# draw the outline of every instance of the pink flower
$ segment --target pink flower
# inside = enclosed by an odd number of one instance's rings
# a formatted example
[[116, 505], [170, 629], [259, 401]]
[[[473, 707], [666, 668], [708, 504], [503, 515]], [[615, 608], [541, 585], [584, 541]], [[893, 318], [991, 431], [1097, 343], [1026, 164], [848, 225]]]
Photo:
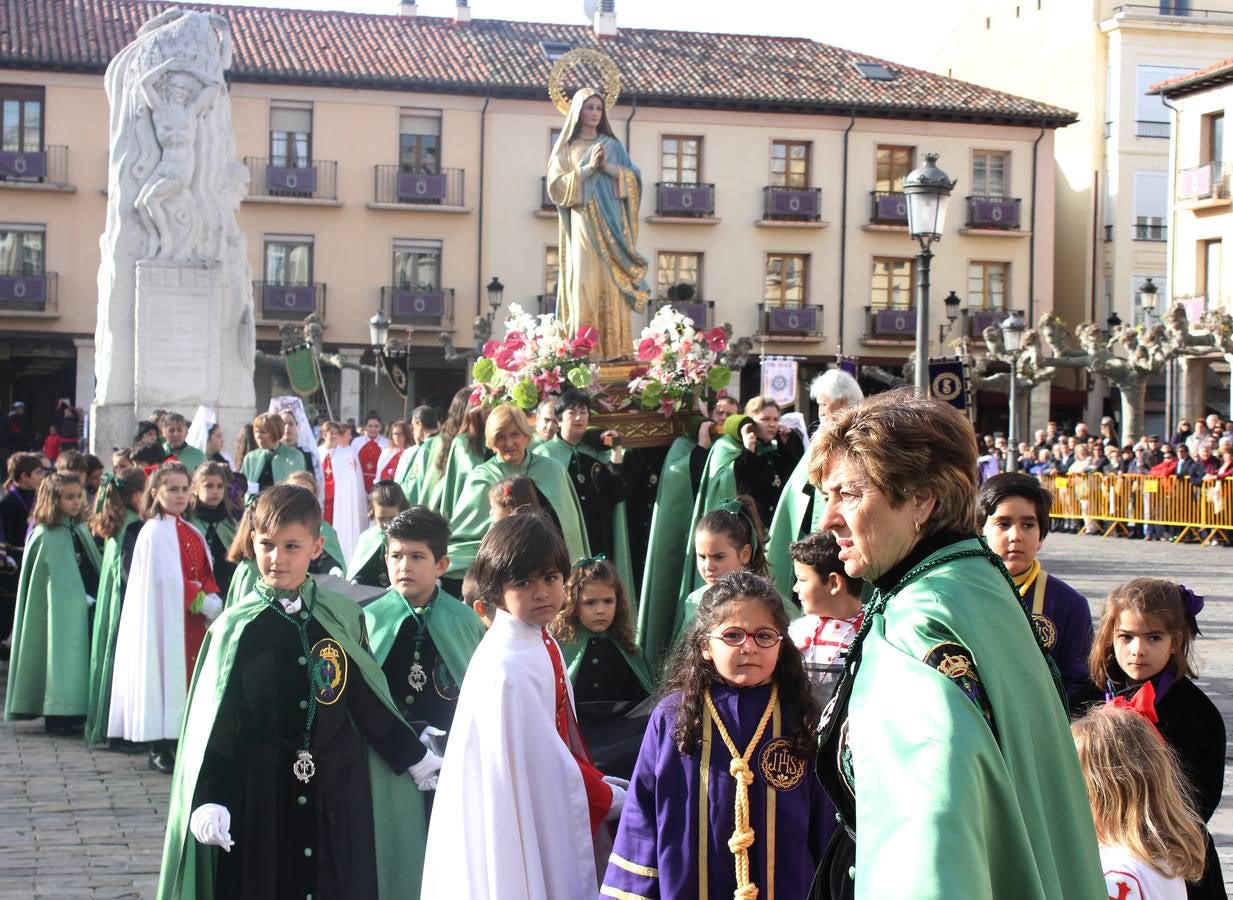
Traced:
[[641, 366], [630, 371], [631, 379], [640, 379], [649, 373], [649, 367]]
[[468, 405], [473, 406], [480, 404], [483, 398], [483, 387], [477, 387], [471, 394], [468, 401]]
[[681, 343], [678, 349], [678, 353], [684, 355], [690, 353], [693, 346], [692, 340], [688, 339], [684, 339]]
[[711, 352], [720, 352], [727, 348], [727, 337], [724, 331], [721, 327], [714, 327], [703, 334], [703, 338]]
[[580, 358], [587, 356], [598, 344], [598, 335], [596, 330], [593, 326], [587, 325], [579, 328], [571, 346], [571, 352], [575, 357]]
[[540, 390], [542, 395], [559, 392], [562, 384], [562, 376], [560, 367], [556, 367], [550, 370], [546, 370], [537, 375], [533, 376], [533, 381]]
[[504, 346], [509, 350], [520, 349], [526, 345], [526, 337], [522, 332], [516, 331], [511, 331], [505, 336]]
[[651, 362], [661, 356], [663, 349], [658, 343], [655, 338], [648, 337], [643, 339], [640, 343], [637, 350], [637, 357], [638, 361], [647, 362]]
[[515, 371], [520, 367], [519, 354], [517, 350], [506, 345], [498, 350], [495, 357], [495, 362], [498, 367], [507, 371]]
[[488, 340], [490, 341], [485, 342], [482, 348], [482, 355], [487, 358], [494, 358], [501, 345], [501, 343], [495, 339]]

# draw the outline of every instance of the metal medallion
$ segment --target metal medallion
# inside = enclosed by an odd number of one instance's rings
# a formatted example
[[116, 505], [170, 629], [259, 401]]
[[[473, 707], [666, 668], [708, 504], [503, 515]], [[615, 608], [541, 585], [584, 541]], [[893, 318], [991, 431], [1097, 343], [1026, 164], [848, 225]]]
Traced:
[[316, 768], [310, 752], [306, 750], [300, 750], [297, 754], [297, 758], [293, 765], [293, 773], [297, 779], [303, 783], [308, 783], [315, 774]]
[[407, 680], [409, 685], [416, 691], [422, 691], [427, 683], [427, 675], [421, 664], [417, 661], [411, 666]]

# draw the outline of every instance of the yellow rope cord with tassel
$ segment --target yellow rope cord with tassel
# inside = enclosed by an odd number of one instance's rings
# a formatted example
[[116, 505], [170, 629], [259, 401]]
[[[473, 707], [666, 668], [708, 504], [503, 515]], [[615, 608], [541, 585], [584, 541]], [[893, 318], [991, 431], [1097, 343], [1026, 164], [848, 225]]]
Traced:
[[735, 825], [733, 834], [728, 843], [735, 860], [737, 888], [732, 900], [756, 900], [759, 888], [750, 881], [749, 849], [755, 841], [755, 835], [749, 823], [749, 803], [748, 790], [754, 779], [753, 773], [749, 766], [749, 760], [761, 739], [774, 710], [777, 706], [778, 688], [773, 684], [768, 704], [760, 720], [754, 736], [743, 754], [739, 754], [714, 705], [709, 686], [706, 692], [705, 699], [716, 729], [731, 756], [729, 771], [736, 782], [735, 801]]

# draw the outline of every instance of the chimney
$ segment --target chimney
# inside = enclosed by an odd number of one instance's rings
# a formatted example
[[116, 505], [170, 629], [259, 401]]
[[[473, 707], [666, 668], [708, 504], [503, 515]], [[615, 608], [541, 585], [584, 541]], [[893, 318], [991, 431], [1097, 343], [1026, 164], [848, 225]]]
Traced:
[[618, 34], [615, 11], [615, 0], [600, 0], [599, 5], [593, 20], [593, 28], [597, 38], [615, 38]]
[[455, 25], [464, 25], [470, 23], [471, 19], [471, 10], [468, 4], [468, 0], [457, 0], [456, 5], [454, 21]]
[[417, 17], [417, 3], [413, 0], [402, 0], [399, 4], [399, 16], [413, 19]]

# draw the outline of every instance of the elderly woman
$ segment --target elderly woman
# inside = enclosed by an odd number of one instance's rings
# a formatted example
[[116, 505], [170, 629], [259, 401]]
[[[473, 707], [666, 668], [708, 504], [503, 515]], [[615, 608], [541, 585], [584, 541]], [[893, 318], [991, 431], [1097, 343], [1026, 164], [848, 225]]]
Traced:
[[1057, 676], [1051, 670], [1001, 561], [975, 536], [976, 440], [967, 418], [948, 405], [894, 390], [839, 413], [813, 440], [809, 473], [824, 505], [820, 527], [835, 533], [847, 575], [871, 581], [876, 589], [849, 655], [845, 674], [823, 718], [818, 770], [844, 825], [831, 842], [814, 885], [815, 898], [1092, 898], [1106, 898], [1093, 826]]
[[521, 409], [508, 405], [499, 405], [488, 414], [484, 432], [486, 445], [495, 455], [471, 470], [466, 477], [453, 508], [449, 549], [449, 567], [444, 577], [460, 580], [473, 562], [481, 540], [492, 523], [488, 494], [491, 487], [503, 479], [522, 474], [534, 483], [541, 504], [560, 527], [571, 561], [590, 555], [588, 540], [580, 505], [566, 468], [554, 459], [530, 453], [528, 449], [534, 432]]
[[253, 420], [252, 426], [257, 448], [246, 453], [241, 462], [241, 471], [247, 478], [250, 492], [255, 492], [285, 481], [293, 472], [306, 470], [304, 454], [296, 447], [281, 443], [286, 425], [277, 413], [262, 413]]

